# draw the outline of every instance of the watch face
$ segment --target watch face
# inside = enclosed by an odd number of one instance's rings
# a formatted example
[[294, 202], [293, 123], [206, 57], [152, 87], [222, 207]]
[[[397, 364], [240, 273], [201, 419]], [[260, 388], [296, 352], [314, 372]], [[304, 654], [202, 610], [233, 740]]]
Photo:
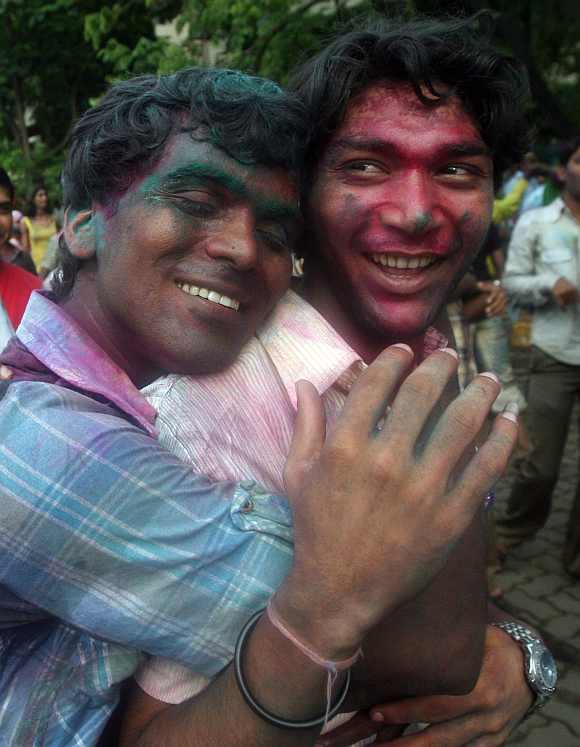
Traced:
[[548, 650], [544, 648], [541, 654], [539, 665], [539, 671], [542, 687], [550, 692], [555, 688], [557, 678], [557, 668], [556, 663], [552, 655]]

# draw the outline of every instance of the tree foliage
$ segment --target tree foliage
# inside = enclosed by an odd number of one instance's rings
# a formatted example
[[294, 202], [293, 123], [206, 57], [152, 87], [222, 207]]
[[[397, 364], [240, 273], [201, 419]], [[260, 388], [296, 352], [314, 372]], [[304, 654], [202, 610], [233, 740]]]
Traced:
[[[40, 173], [55, 189], [60, 161], [71, 125], [81, 111], [100, 96], [112, 80], [146, 72], [170, 72], [188, 64], [217, 64], [265, 75], [284, 83], [290, 70], [331, 34], [369, 11], [408, 16], [418, 13], [472, 13], [484, 6], [490, 8], [496, 20], [496, 42], [525, 61], [529, 70], [534, 100], [533, 115], [542, 138], [563, 137], [580, 132], [580, 17], [576, 0], [485, 0], [342, 0], [119, 0], [105, 4], [96, 0], [0, 0], [0, 158], [23, 186], [30, 186]], [[174, 37], [154, 33], [157, 25], [173, 20]]]
[[[100, 57], [85, 29], [85, 20], [103, 12], [102, 2], [92, 0], [0, 0], [0, 158], [10, 169], [22, 194], [42, 177], [51, 192], [55, 196], [62, 156], [72, 124], [93, 99], [101, 95], [115, 66]], [[154, 39], [154, 22], [144, 11], [143, 2], [121, 3], [126, 8], [115, 18], [114, 37], [131, 48], [147, 37]], [[102, 40], [105, 46], [109, 40], [103, 36]]]

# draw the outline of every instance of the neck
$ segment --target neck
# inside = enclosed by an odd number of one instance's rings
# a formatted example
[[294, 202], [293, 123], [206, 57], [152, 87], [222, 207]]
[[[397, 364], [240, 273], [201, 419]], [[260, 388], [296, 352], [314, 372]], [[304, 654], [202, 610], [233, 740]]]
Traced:
[[326, 281], [323, 270], [309, 266], [315, 263], [309, 263], [308, 271], [304, 279], [302, 295], [327, 321], [345, 341], [361, 358], [365, 363], [370, 364], [384, 349], [390, 345], [403, 342], [409, 345], [414, 351], [416, 360], [420, 360], [422, 355], [424, 337], [423, 333], [411, 338], [402, 339], [399, 335], [390, 335], [384, 332], [374, 332], [369, 328], [364, 328], [353, 316], [348, 307], [339, 301], [336, 294]]
[[562, 194], [562, 199], [572, 214], [576, 221], [580, 223], [580, 200], [571, 195], [566, 189]]
[[130, 343], [130, 334], [125, 332], [119, 325], [103, 308], [99, 303], [96, 286], [90, 270], [86, 270], [78, 275], [71, 294], [61, 305], [66, 312], [94, 341], [108, 356], [113, 362], [127, 374], [136, 387], [141, 388], [159, 376], [161, 372], [154, 370], [149, 363], [134, 352]]

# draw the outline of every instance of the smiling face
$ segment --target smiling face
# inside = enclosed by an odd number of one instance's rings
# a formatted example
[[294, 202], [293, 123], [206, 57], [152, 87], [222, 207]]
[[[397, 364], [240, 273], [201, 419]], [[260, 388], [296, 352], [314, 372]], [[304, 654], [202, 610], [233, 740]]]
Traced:
[[174, 136], [157, 166], [128, 190], [114, 206], [100, 207], [94, 217], [97, 250], [95, 284], [98, 325], [108, 342], [106, 348], [119, 361], [119, 352], [130, 376], [141, 384], [162, 372], [199, 374], [217, 371], [232, 363], [243, 346], [289, 286], [292, 250], [300, 220], [295, 185], [283, 170], [241, 164], [210, 144], [193, 140], [189, 132]]
[[489, 224], [493, 199], [492, 160], [474, 122], [455, 97], [438, 106], [428, 108], [419, 101], [409, 84], [393, 83], [372, 85], [351, 101], [344, 122], [332, 136], [319, 163], [308, 205], [309, 226], [313, 231], [316, 260], [307, 259], [307, 293], [310, 300], [365, 359], [371, 359], [390, 341], [419, 339], [445, 303], [449, 291], [459, 279], [484, 240]]

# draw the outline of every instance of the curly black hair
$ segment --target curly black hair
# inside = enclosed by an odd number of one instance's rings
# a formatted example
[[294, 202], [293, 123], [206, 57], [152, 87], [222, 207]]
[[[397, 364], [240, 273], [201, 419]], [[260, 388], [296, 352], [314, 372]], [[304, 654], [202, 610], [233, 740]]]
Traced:
[[369, 19], [361, 29], [340, 35], [295, 72], [289, 87], [298, 94], [308, 108], [313, 125], [306, 155], [306, 189], [310, 183], [327, 142], [343, 121], [350, 100], [371, 84], [382, 81], [407, 82], [411, 84], [419, 100], [426, 106], [436, 106], [452, 95], [457, 96], [466, 110], [473, 118], [493, 158], [496, 184], [507, 165], [519, 162], [529, 147], [530, 131], [526, 115], [526, 103], [529, 93], [528, 79], [524, 66], [513, 58], [497, 51], [490, 44], [491, 29], [484, 12], [468, 18], [439, 19], [425, 18], [410, 21], [388, 20], [377, 18]]

